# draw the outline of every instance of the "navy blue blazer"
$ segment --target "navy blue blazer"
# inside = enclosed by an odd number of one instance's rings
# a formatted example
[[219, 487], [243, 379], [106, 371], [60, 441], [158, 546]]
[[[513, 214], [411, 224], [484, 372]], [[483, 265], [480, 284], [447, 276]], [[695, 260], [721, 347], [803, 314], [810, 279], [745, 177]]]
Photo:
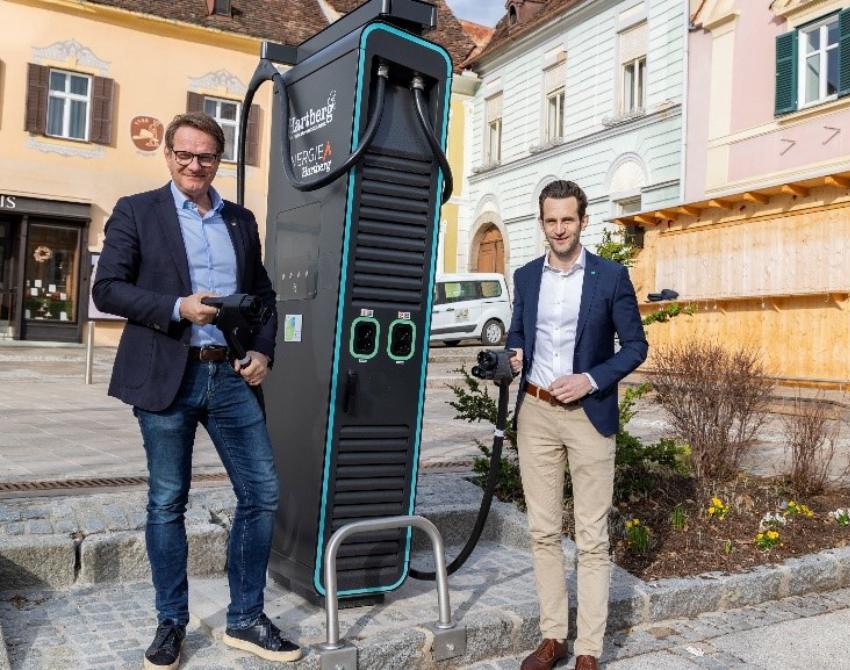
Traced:
[[[618, 432], [618, 382], [641, 364], [647, 356], [648, 346], [641, 321], [634, 289], [626, 267], [587, 252], [577, 327], [573, 364], [574, 373], [589, 373], [598, 386], [598, 391], [587, 395], [580, 402], [590, 421], [601, 434], [608, 436]], [[524, 356], [523, 368], [515, 414], [515, 421], [526, 391], [527, 377], [533, 363], [538, 305], [544, 260], [542, 256], [519, 268], [514, 274], [514, 304], [512, 320], [506, 344], [507, 348], [522, 348]], [[620, 351], [614, 352], [615, 334], [619, 337]]]
[[[108, 394], [147, 411], [158, 411], [169, 407], [178, 392], [187, 365], [192, 323], [186, 320], [175, 322], [171, 318], [176, 298], [192, 294], [188, 261], [171, 190], [169, 184], [159, 189], [119, 199], [105, 227], [105, 239], [92, 292], [95, 305], [102, 311], [125, 317], [127, 321], [117, 352]], [[226, 200], [221, 212], [232, 240], [237, 264], [237, 291], [257, 295], [266, 304], [275, 307], [275, 293], [261, 259], [261, 247], [256, 220], [250, 211]], [[273, 316], [251, 341], [243, 343], [249, 348], [273, 358], [277, 325], [276, 309]]]

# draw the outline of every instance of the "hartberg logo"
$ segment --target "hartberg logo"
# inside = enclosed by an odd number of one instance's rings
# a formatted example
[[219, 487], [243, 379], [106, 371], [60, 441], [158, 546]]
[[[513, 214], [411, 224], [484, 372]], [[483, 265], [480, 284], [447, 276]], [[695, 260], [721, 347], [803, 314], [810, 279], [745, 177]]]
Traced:
[[302, 178], [322, 173], [329, 173], [333, 162], [332, 157], [333, 153], [332, 144], [328, 141], [305, 149], [294, 154], [293, 161], [296, 166], [301, 169], [301, 174]]
[[290, 136], [293, 138], [299, 138], [325, 127], [333, 121], [333, 114], [335, 107], [336, 90], [332, 90], [327, 98], [327, 102], [324, 106], [317, 108], [311, 108], [300, 117], [290, 118], [289, 127]]

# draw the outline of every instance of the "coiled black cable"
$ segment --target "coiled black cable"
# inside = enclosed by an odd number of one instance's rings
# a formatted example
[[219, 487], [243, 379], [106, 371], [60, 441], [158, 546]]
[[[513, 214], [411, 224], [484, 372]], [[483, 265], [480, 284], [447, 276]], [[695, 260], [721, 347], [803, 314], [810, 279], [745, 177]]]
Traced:
[[281, 93], [282, 125], [281, 144], [284, 171], [289, 182], [295, 189], [303, 192], [316, 190], [330, 183], [349, 170], [361, 159], [372, 142], [379, 126], [383, 113], [386, 85], [389, 75], [388, 65], [381, 63], [378, 68], [374, 108], [363, 137], [356, 148], [343, 163], [322, 177], [309, 181], [303, 181], [296, 177], [293, 170], [291, 159], [290, 141], [288, 128], [289, 122], [289, 107], [287, 91], [283, 78], [278, 72], [272, 78]]
[[341, 165], [319, 178], [309, 181], [303, 181], [295, 176], [291, 160], [291, 146], [288, 128], [289, 122], [289, 103], [287, 87], [282, 76], [268, 59], [261, 59], [249, 84], [242, 107], [240, 118], [240, 144], [237, 165], [237, 203], [244, 206], [246, 137], [249, 111], [256, 91], [263, 82], [270, 80], [274, 82], [281, 96], [281, 144], [284, 173], [293, 188], [302, 192], [316, 190], [329, 184], [348, 171], [361, 159], [372, 142], [382, 119], [387, 81], [389, 77], [389, 67], [382, 63], [378, 65], [375, 104], [363, 137], [356, 148]]

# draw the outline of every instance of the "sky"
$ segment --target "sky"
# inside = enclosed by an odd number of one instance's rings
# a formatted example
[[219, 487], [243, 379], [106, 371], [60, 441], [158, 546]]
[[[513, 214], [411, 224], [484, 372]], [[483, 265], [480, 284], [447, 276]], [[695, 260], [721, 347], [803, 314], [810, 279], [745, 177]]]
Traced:
[[505, 13], [505, 0], [445, 0], [457, 17], [468, 20], [488, 26], [494, 26]]

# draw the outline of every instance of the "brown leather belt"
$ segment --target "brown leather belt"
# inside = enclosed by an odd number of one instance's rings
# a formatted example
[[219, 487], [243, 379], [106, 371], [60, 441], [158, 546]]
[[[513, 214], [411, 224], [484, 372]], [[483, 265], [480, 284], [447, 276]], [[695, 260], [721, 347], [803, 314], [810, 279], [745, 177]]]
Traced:
[[204, 362], [224, 362], [229, 360], [229, 352], [227, 347], [221, 346], [212, 346], [194, 347], [189, 347], [189, 356], [190, 360], [198, 360]]
[[546, 402], [553, 406], [567, 408], [579, 407], [580, 403], [578, 400], [567, 403], [561, 402], [548, 391], [539, 387], [531, 382], [526, 382], [526, 393], [530, 395]]

